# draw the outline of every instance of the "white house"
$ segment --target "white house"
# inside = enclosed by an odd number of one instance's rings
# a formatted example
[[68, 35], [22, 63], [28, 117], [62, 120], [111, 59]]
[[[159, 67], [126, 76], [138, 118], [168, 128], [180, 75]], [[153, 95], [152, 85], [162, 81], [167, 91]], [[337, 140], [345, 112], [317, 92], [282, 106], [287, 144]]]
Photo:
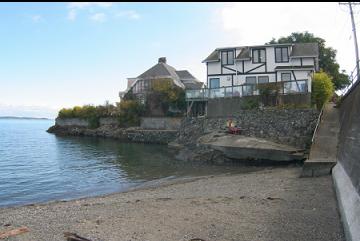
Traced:
[[[209, 89], [209, 98], [214, 97], [225, 97], [230, 95], [235, 96], [252, 95], [257, 94], [256, 89], [252, 87], [259, 83], [278, 82], [283, 81], [283, 90], [281, 90], [283, 94], [303, 92], [311, 92], [311, 81], [314, 72], [318, 70], [318, 58], [319, 52], [317, 43], [298, 43], [290, 44], [274, 44], [250, 46], [218, 48], [216, 49], [202, 62], [206, 63], [207, 71], [207, 79], [206, 84]], [[190, 91], [187, 95], [188, 98], [197, 93]], [[225, 87], [232, 87], [231, 89]]]

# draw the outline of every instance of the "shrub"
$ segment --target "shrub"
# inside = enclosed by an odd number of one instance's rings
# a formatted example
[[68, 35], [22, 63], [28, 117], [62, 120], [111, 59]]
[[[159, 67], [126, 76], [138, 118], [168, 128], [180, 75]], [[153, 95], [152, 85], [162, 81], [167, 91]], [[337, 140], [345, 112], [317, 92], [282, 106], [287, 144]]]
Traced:
[[88, 105], [80, 106], [76, 106], [72, 108], [67, 108], [69, 109], [64, 108], [59, 111], [58, 116], [60, 118], [77, 118], [86, 119], [89, 123], [89, 127], [92, 128], [97, 128], [99, 125], [99, 121], [100, 117], [105, 117], [112, 116], [116, 115], [116, 110], [115, 106], [111, 105], [107, 102], [104, 106], [100, 105], [98, 106]]
[[144, 105], [135, 100], [123, 100], [118, 104], [119, 112], [118, 118], [119, 124], [122, 127], [138, 126], [140, 123], [140, 118], [144, 112]]
[[241, 109], [247, 110], [260, 108], [259, 107], [259, 99], [256, 97], [251, 97], [247, 99], [244, 99], [241, 104]]
[[316, 105], [317, 109], [320, 110], [323, 106], [332, 96], [334, 92], [334, 86], [331, 78], [329, 75], [322, 71], [318, 72], [320, 73], [315, 73], [313, 78], [312, 85], [312, 103]]
[[175, 116], [185, 112], [186, 109], [185, 92], [183, 89], [173, 84], [171, 80], [167, 79], [158, 79], [152, 81], [152, 87], [150, 92], [147, 97], [147, 105], [146, 107], [149, 113], [150, 112], [150, 108], [154, 106], [161, 106], [162, 111], [165, 115], [170, 116]]

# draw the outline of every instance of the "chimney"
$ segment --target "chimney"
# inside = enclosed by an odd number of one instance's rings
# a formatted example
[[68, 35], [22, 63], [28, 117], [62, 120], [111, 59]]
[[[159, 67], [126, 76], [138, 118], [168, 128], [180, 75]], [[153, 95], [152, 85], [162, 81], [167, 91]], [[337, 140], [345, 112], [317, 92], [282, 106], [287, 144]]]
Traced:
[[166, 65], [166, 57], [161, 57], [158, 59], [158, 63], [165, 63]]

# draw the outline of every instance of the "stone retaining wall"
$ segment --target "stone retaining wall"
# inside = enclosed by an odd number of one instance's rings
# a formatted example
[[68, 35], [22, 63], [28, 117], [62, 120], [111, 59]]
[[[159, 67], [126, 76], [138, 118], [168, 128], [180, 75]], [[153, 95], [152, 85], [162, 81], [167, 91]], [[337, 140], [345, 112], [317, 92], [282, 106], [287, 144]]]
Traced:
[[[265, 109], [263, 110], [245, 110], [239, 111], [237, 115], [231, 118], [235, 122], [237, 126], [241, 128], [244, 135], [268, 139], [283, 144], [287, 144], [299, 148], [306, 149], [310, 146], [313, 133], [319, 113], [316, 109]], [[181, 144], [195, 143], [198, 138], [202, 135], [214, 131], [222, 130], [227, 131], [226, 123], [229, 118], [221, 117], [214, 118], [208, 117], [200, 117], [198, 118], [186, 118], [183, 120], [177, 140]]]
[[55, 121], [56, 125], [63, 126], [75, 126], [88, 127], [89, 125], [88, 121], [84, 119], [76, 118], [56, 118]]
[[182, 118], [178, 118], [160, 117], [145, 117], [141, 118], [141, 123], [140, 127], [143, 129], [149, 129], [168, 130], [178, 130], [180, 127]]

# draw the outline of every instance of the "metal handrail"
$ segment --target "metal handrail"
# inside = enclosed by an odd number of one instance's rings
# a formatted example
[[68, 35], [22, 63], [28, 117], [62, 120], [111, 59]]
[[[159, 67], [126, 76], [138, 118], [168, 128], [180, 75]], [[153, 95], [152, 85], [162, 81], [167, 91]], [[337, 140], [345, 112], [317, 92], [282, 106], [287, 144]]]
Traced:
[[[186, 90], [186, 98], [187, 100], [196, 99], [211, 99], [215, 97], [211, 97], [211, 96], [214, 91], [218, 91], [220, 94], [219, 98], [229, 97], [244, 96], [249, 96], [258, 95], [260, 94], [255, 91], [257, 90], [256, 86], [260, 85], [258, 84], [251, 84], [245, 83], [247, 84], [229, 86], [225, 86], [216, 88], [204, 88], [198, 89]], [[307, 81], [307, 79], [303, 79], [299, 80], [296, 80], [276, 82], [269, 82], [271, 83], [275, 83], [282, 84], [282, 89], [280, 93], [281, 94], [289, 94], [292, 92], [286, 93], [285, 92], [285, 84], [288, 83], [297, 83], [303, 81]], [[304, 90], [306, 91], [299, 91], [295, 93], [307, 93], [308, 89]], [[252, 87], [248, 89], [243, 89], [248, 87]], [[191, 94], [190, 95], [189, 97], [187, 93]], [[231, 89], [228, 92], [227, 89]], [[238, 94], [233, 94], [236, 92]], [[193, 95], [196, 97], [191, 97]]]
[[314, 142], [315, 136], [319, 127], [322, 117], [325, 106], [325, 104], [324, 104], [319, 115], [315, 129], [313, 133], [313, 135], [311, 141], [313, 144]]

